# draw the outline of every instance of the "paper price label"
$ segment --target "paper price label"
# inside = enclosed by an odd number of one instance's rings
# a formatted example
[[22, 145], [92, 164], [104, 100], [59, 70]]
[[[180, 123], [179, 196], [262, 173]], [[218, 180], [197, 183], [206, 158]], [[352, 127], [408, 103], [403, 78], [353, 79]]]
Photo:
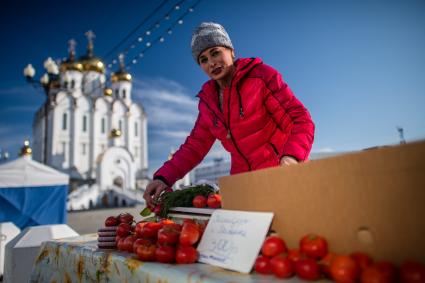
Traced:
[[199, 253], [199, 261], [205, 263], [245, 273], [249, 273], [253, 266], [269, 228], [273, 217], [273, 213], [265, 212], [252, 212], [218, 209], [212, 214], [200, 243], [197, 249]]

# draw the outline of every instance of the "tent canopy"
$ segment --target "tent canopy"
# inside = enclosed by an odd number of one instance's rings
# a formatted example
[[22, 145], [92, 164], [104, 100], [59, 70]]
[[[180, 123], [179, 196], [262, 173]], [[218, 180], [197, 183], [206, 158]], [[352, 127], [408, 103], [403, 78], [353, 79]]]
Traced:
[[66, 222], [66, 201], [69, 179], [68, 175], [62, 173], [52, 168], [32, 160], [30, 156], [24, 156], [0, 166], [0, 222], [12, 221], [16, 225], [22, 229], [28, 226], [34, 226], [44, 224], [60, 224]]

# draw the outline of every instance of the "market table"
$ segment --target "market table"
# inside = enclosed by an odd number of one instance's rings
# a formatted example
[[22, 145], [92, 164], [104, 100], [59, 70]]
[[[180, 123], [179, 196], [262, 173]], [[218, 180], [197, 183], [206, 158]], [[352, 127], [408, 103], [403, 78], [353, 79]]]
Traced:
[[[282, 282], [282, 280], [271, 276], [265, 276], [257, 274], [244, 274], [201, 263], [181, 265], [139, 261], [134, 254], [113, 250], [97, 249], [97, 234], [90, 234], [77, 237], [44, 242], [36, 259], [32, 270], [30, 282], [144, 282], [161, 282], [165, 283], [182, 282], [203, 282], [207, 283], [222, 282]], [[305, 282], [294, 277], [284, 282]]]

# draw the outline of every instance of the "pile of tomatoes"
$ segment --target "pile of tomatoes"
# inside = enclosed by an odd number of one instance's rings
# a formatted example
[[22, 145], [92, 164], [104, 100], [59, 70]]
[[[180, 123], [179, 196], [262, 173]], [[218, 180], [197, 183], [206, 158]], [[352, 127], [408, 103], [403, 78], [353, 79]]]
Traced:
[[295, 275], [305, 280], [309, 280], [314, 281], [322, 278], [326, 278], [343, 283], [352, 283], [356, 282], [367, 283], [391, 283], [395, 282], [410, 283], [414, 283], [425, 282], [425, 265], [415, 261], [406, 261], [398, 267], [393, 263], [385, 261], [379, 261], [375, 262], [368, 254], [361, 252], [356, 252], [349, 255], [340, 255], [329, 251], [327, 241], [324, 237], [313, 234], [308, 234], [301, 238], [298, 249], [288, 249], [286, 243], [282, 238], [276, 235], [267, 236], [261, 248], [261, 254], [257, 258], [254, 267], [256, 272], [262, 274], [273, 274], [277, 277], [282, 278], [288, 278]]
[[208, 197], [206, 197], [202, 195], [198, 195], [193, 198], [192, 203], [193, 207], [198, 208], [204, 208], [208, 206], [210, 208], [220, 208], [221, 206], [221, 195], [214, 193], [213, 194], [209, 194]]
[[133, 253], [142, 261], [155, 261], [163, 263], [171, 263], [176, 262], [180, 264], [193, 263], [197, 261], [199, 255], [196, 249], [196, 247], [205, 229], [206, 224], [194, 222], [193, 220], [185, 219], [181, 225], [168, 219], [164, 219], [158, 222], [152, 222], [142, 221], [135, 223], [133, 216], [130, 213], [120, 214], [120, 219], [125, 218], [125, 221], [113, 221], [113, 216], [107, 218], [105, 222], [105, 226], [114, 226], [119, 222], [116, 232], [116, 241], [118, 250]]

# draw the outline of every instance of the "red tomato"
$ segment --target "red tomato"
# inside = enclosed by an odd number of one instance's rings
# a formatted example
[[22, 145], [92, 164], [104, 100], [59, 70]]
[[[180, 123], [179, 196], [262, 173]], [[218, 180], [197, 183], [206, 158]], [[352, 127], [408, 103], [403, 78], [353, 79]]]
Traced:
[[105, 221], [105, 225], [106, 227], [117, 226], [119, 224], [119, 220], [114, 216], [109, 216]]
[[142, 233], [141, 232], [143, 228], [148, 222], [144, 221], [139, 221], [141, 222], [136, 223], [134, 231], [135, 231], [135, 233], [138, 237], [142, 237]]
[[332, 278], [334, 281], [342, 283], [355, 283], [359, 275], [360, 270], [356, 262], [351, 257], [343, 255], [339, 255], [334, 258], [331, 263], [330, 270]]
[[166, 225], [158, 231], [158, 238], [157, 242], [160, 244], [167, 244], [172, 245], [176, 244], [179, 240], [179, 237], [180, 233], [176, 230], [169, 226], [172, 226], [170, 225]]
[[221, 206], [221, 196], [218, 194], [210, 194], [207, 199], [207, 203], [208, 207], [213, 208], [220, 208]]
[[117, 249], [120, 251], [125, 251], [124, 247], [123, 243], [124, 245], [124, 242], [125, 238], [123, 237], [119, 239], [117, 243]]
[[159, 230], [162, 228], [162, 224], [157, 222], [149, 222], [143, 226], [141, 230], [140, 235], [144, 238], [156, 238]]
[[159, 246], [156, 250], [155, 254], [156, 258], [157, 261], [163, 263], [171, 263], [175, 261], [175, 248], [171, 246]]
[[131, 228], [130, 224], [126, 223], [120, 223], [118, 226], [116, 233], [116, 234], [121, 237], [125, 237], [130, 234]]
[[285, 251], [287, 250], [285, 241], [284, 240], [277, 236], [270, 236], [265, 239], [265, 240], [262, 246], [261, 251], [261, 252], [264, 256], [273, 257], [281, 253], [287, 252]]
[[355, 260], [360, 270], [363, 270], [372, 265], [373, 261], [373, 260], [368, 254], [361, 252], [355, 252], [351, 254], [350, 253], [350, 257]]
[[175, 222], [173, 220], [165, 218], [162, 219], [158, 222], [161, 223], [163, 225], [175, 224]]
[[336, 257], [336, 254], [330, 252], [318, 262], [319, 264], [320, 269], [323, 275], [324, 274], [326, 278], [331, 278], [330, 268], [332, 260]]
[[270, 263], [272, 267], [272, 270], [275, 276], [281, 278], [287, 278], [291, 277], [294, 273], [294, 266], [291, 260], [281, 254], [278, 255], [271, 258]]
[[270, 258], [261, 255], [257, 257], [257, 258], [254, 265], [254, 268], [257, 273], [264, 274], [271, 274], [272, 272], [272, 268], [270, 262]]
[[133, 251], [133, 244], [136, 240], [137, 239], [135, 235], [129, 235], [124, 239], [123, 246], [123, 250], [132, 253]]
[[300, 252], [305, 255], [312, 258], [317, 259], [323, 258], [328, 252], [328, 245], [326, 240], [324, 237], [313, 234], [308, 234], [303, 237], [300, 242]]
[[306, 259], [301, 259], [295, 263], [295, 271], [298, 277], [308, 280], [316, 280], [320, 278], [320, 269], [318, 263], [314, 260], [310, 258], [304, 258]]
[[181, 245], [185, 245], [190, 246], [195, 244], [200, 238], [200, 232], [196, 224], [194, 224], [184, 223], [179, 238], [179, 242]]
[[299, 250], [297, 249], [292, 249], [288, 251], [288, 256], [287, 254], [288, 259], [292, 261], [294, 264], [299, 260], [303, 257], [302, 256]]
[[375, 264], [372, 265], [364, 269], [361, 274], [360, 281], [362, 283], [395, 283], [395, 277], [391, 278], [390, 274]]
[[193, 207], [198, 208], [204, 208], [207, 204], [207, 198], [204, 196], [202, 195], [198, 195], [193, 198], [192, 203]]
[[157, 251], [156, 245], [152, 244], [142, 244], [137, 248], [137, 252], [136, 252], [139, 259], [143, 261], [155, 261], [156, 259], [156, 249]]
[[138, 238], [134, 241], [133, 246], [133, 252], [136, 253], [137, 253], [137, 248], [142, 245], [155, 244], [152, 240], [153, 239], [148, 239]]
[[118, 218], [120, 223], [126, 223], [130, 224], [132, 223], [134, 218], [131, 214], [127, 213], [123, 213], [118, 216]]
[[195, 263], [197, 260], [199, 255], [197, 250], [194, 247], [190, 246], [180, 246], [177, 248], [176, 255], [176, 262], [179, 264], [186, 264]]
[[425, 266], [422, 264], [418, 262], [414, 261], [404, 261], [400, 267], [400, 278], [402, 283], [420, 283], [418, 282], [424, 283], [425, 281]]

